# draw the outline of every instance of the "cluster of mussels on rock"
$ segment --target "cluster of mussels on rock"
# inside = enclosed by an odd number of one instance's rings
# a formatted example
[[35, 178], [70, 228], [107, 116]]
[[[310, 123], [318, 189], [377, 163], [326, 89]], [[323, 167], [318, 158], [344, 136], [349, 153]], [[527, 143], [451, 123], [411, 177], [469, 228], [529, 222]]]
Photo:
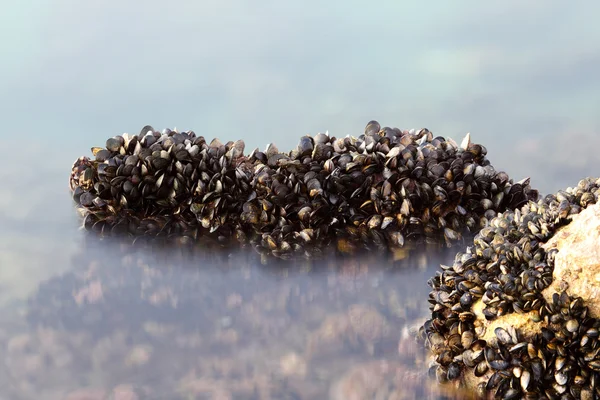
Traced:
[[[432, 352], [434, 359], [430, 374], [441, 382], [455, 381], [472, 372], [476, 377], [490, 377], [480, 383], [477, 389], [481, 396], [509, 399], [523, 398], [528, 399], [600, 399], [600, 320], [588, 316], [588, 310], [580, 297], [570, 296], [565, 292], [553, 294], [552, 301], [546, 301], [541, 292], [552, 282], [556, 248], [547, 251], [542, 247], [560, 227], [569, 223], [573, 216], [597, 201], [600, 194], [600, 179], [587, 178], [579, 182], [577, 187], [559, 191], [537, 201], [530, 201], [522, 207], [497, 214], [474, 238], [473, 245], [456, 255], [453, 265], [444, 267], [428, 282], [432, 288], [429, 299], [432, 316], [421, 328], [419, 337]], [[523, 332], [511, 327], [496, 327], [489, 341], [481, 339], [482, 332], [475, 323], [474, 304], [480, 300], [483, 304], [483, 315], [488, 322], [511, 313], [531, 313], [531, 321], [544, 327], [531, 338], [523, 338]]]
[[506, 173], [497, 171], [490, 165], [485, 146], [471, 143], [469, 134], [459, 146], [454, 140], [434, 136], [428, 129], [404, 131], [371, 121], [359, 137], [336, 138], [322, 133], [301, 138], [296, 149], [284, 154], [271, 144], [262, 152], [257, 149], [249, 155], [244, 155], [244, 141], [222, 143], [218, 138], [209, 142], [191, 131], [179, 132], [166, 129], [161, 133], [146, 125], [137, 136], [125, 134], [108, 139], [105, 148], [92, 148], [94, 158], [81, 157], [73, 164], [69, 187], [84, 219], [84, 227], [102, 234], [124, 233], [137, 237], [156, 237], [175, 238], [178, 242], [194, 243], [207, 239], [224, 244], [234, 237], [242, 243], [250, 243], [262, 253], [283, 258], [318, 255], [327, 244], [344, 254], [363, 246], [388, 250], [402, 248], [406, 241], [449, 245], [463, 240], [463, 234], [477, 232], [498, 212], [517, 207], [538, 197], [537, 191], [530, 188], [528, 179], [515, 183]]

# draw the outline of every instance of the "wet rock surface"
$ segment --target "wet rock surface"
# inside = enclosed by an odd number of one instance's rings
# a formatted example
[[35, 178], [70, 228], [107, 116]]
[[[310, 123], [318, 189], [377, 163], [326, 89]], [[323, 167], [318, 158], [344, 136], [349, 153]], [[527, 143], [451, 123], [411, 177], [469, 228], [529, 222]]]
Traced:
[[[599, 265], [598, 244], [600, 244], [600, 204], [594, 204], [573, 217], [572, 221], [567, 225], [559, 229], [554, 235], [544, 246], [545, 250], [556, 249], [555, 261], [552, 284], [542, 292], [545, 299], [550, 304], [554, 302], [553, 298], [556, 294], [564, 292], [571, 297], [579, 297], [585, 302], [589, 316], [597, 319], [599, 303], [598, 294], [598, 281], [596, 277], [599, 272]], [[485, 328], [485, 333], [479, 337], [487, 341], [494, 340], [498, 329], [508, 329], [512, 327], [518, 331], [522, 340], [531, 341], [536, 340], [536, 336], [544, 334], [542, 329], [548, 329], [548, 321], [537, 321], [537, 315], [533, 313], [511, 314], [506, 315], [486, 323], [483, 314], [476, 312], [477, 318]], [[467, 374], [464, 379], [467, 387], [474, 390], [481, 381], [487, 382], [491, 375], [477, 377], [472, 374]], [[569, 333], [578, 331], [580, 322], [575, 319], [569, 319], [563, 328]], [[584, 332], [581, 338], [582, 343], [590, 339], [588, 333], [594, 336], [596, 327]]]
[[551, 300], [552, 293], [565, 290], [569, 295], [581, 297], [588, 308], [590, 316], [596, 318], [600, 318], [600, 204], [595, 204], [590, 206], [575, 217], [571, 223], [557, 232], [544, 246], [548, 250], [555, 248], [559, 251], [555, 257], [555, 265], [553, 273], [553, 282], [543, 293], [547, 301]]

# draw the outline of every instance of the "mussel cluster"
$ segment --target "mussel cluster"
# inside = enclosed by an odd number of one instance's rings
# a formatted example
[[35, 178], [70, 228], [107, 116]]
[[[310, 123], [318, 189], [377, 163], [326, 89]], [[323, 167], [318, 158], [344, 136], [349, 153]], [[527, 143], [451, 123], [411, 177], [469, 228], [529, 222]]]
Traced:
[[[600, 194], [600, 179], [587, 178], [579, 182], [577, 187], [559, 191], [540, 200], [527, 202], [523, 207], [497, 214], [474, 238], [473, 245], [456, 255], [453, 265], [444, 267], [428, 282], [432, 288], [429, 298], [432, 317], [421, 329], [420, 338], [432, 352], [435, 362], [429, 372], [441, 382], [458, 380], [467, 370], [477, 377], [490, 377], [478, 385], [480, 395], [506, 399], [524, 398], [529, 399], [600, 399], [600, 320], [591, 317], [582, 299], [562, 293], [554, 293], [551, 301], [546, 301], [542, 292], [552, 281], [556, 249], [545, 251], [542, 245], [550, 239], [559, 227], [569, 223], [573, 216], [591, 204], [598, 202]], [[532, 322], [542, 322], [542, 330], [526, 341], [522, 333], [513, 328], [496, 327], [492, 338], [487, 341], [481, 338], [482, 332], [475, 323], [474, 304], [479, 301], [483, 304], [483, 315], [489, 322], [509, 313], [531, 313]]]
[[224, 244], [234, 237], [242, 243], [250, 243], [261, 252], [284, 258], [295, 255], [314, 256], [330, 243], [338, 251], [346, 253], [363, 246], [386, 250], [404, 247], [405, 241], [451, 244], [462, 240], [462, 234], [477, 232], [498, 212], [517, 207], [538, 197], [537, 191], [530, 188], [528, 179], [514, 183], [506, 173], [497, 171], [489, 164], [486, 147], [471, 142], [469, 134], [459, 146], [454, 140], [434, 136], [428, 129], [406, 131], [382, 126], [371, 120], [360, 137], [337, 138], [321, 133], [301, 138], [296, 149], [283, 154], [272, 143], [263, 151], [256, 150], [244, 156], [244, 141], [222, 143], [218, 138], [209, 142], [192, 131], [180, 132], [165, 129], [161, 133], [146, 125], [137, 136], [125, 134], [108, 139], [105, 148], [92, 148], [94, 158], [82, 157], [73, 164], [69, 186], [84, 220], [84, 227], [102, 234], [124, 233], [137, 237], [165, 237], [191, 243], [208, 238]]

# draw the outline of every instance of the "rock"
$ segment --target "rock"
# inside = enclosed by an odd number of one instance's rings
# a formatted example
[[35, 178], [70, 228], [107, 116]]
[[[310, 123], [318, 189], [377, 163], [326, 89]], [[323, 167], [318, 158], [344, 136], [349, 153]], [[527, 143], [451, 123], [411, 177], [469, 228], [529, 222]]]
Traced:
[[600, 203], [590, 206], [577, 215], [570, 224], [558, 231], [544, 246], [548, 250], [555, 248], [559, 250], [555, 257], [555, 264], [552, 284], [542, 292], [546, 300], [551, 302], [553, 293], [560, 292], [565, 288], [567, 293], [572, 296], [578, 296], [582, 298], [587, 306], [591, 317], [600, 318]]
[[[546, 300], [550, 305], [553, 301], [553, 296], [564, 291], [571, 297], [581, 297], [588, 308], [590, 317], [600, 318], [600, 251], [598, 246], [600, 242], [600, 203], [590, 206], [573, 217], [572, 221], [567, 225], [559, 229], [543, 246], [547, 252], [554, 248], [559, 251], [556, 253], [552, 284], [541, 292]], [[539, 320], [538, 312], [518, 313], [512, 313], [501, 316], [492, 321], [486, 320], [482, 312], [483, 303], [480, 299], [471, 307], [476, 317], [474, 323], [476, 332], [479, 338], [488, 342], [496, 340], [495, 329], [499, 327], [507, 328], [514, 327], [519, 334], [522, 341], [531, 341], [534, 336], [542, 333], [542, 328], [548, 327], [547, 321]], [[476, 377], [471, 369], [463, 371], [460, 385], [475, 392], [479, 384], [487, 382], [491, 376], [493, 371], [489, 371], [481, 377]]]
[[540, 332], [542, 328], [548, 326], [544, 321], [536, 322], [534, 320], [536, 313], [530, 312], [521, 314], [513, 313], [501, 316], [492, 321], [487, 321], [482, 311], [484, 305], [480, 298], [473, 306], [473, 311], [476, 317], [474, 324], [478, 337], [486, 341], [495, 340], [495, 334], [494, 332], [497, 327], [504, 327], [511, 326], [518, 330], [524, 339], [531, 339], [536, 334]]

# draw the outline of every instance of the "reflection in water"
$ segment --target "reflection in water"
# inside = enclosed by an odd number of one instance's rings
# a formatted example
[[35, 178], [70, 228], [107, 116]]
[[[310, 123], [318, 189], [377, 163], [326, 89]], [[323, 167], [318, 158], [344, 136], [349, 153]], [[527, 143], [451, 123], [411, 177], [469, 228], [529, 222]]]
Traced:
[[[408, 330], [426, 315], [428, 288], [425, 283], [440, 263], [452, 261], [453, 252], [411, 252], [404, 260], [396, 261], [373, 254], [353, 258], [261, 264], [259, 255], [252, 251], [224, 252], [152, 247], [136, 247], [88, 236], [73, 258], [73, 269], [42, 283], [29, 300], [23, 318], [16, 315], [0, 323], [0, 335], [4, 373], [0, 395], [12, 398], [36, 398], [61, 399], [71, 392], [71, 399], [99, 398], [114, 390], [133, 396], [122, 398], [177, 399], [231, 398], [240, 399], [361, 399], [377, 395], [381, 398], [412, 398], [435, 397], [434, 389], [425, 382], [426, 365]], [[408, 376], [415, 386], [399, 385]]]

